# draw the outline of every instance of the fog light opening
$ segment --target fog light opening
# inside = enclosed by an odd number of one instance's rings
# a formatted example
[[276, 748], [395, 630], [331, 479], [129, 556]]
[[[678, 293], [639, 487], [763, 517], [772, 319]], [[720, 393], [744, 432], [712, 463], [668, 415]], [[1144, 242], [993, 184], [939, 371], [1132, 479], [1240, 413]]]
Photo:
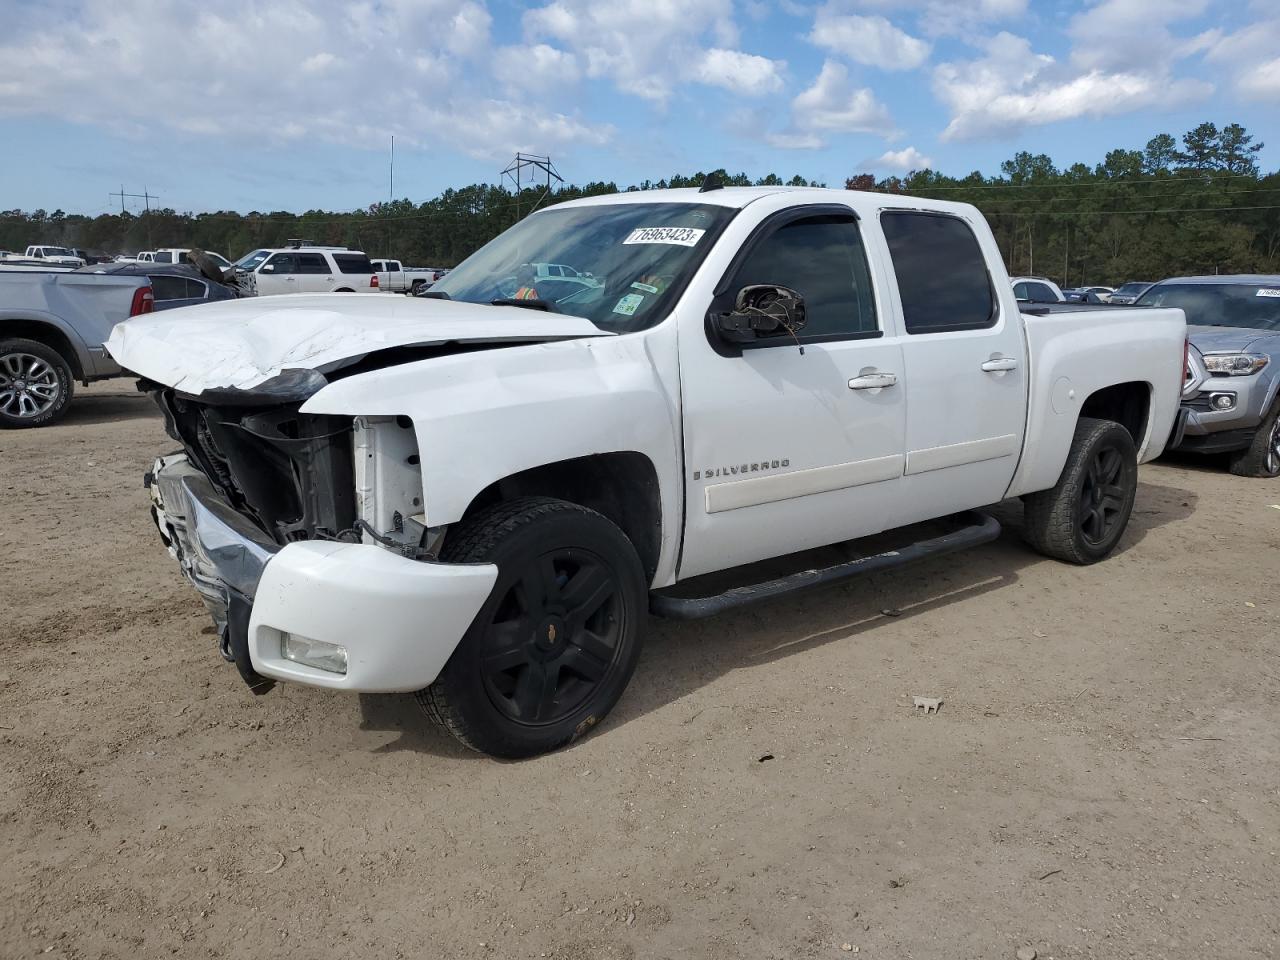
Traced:
[[288, 660], [328, 672], [345, 675], [347, 671], [348, 660], [346, 648], [340, 645], [288, 633], [281, 631], [281, 656]]
[[1225, 411], [1233, 409], [1236, 404], [1236, 398], [1235, 394], [1220, 393], [1212, 395], [1210, 399], [1211, 406], [1214, 410], [1221, 411]]

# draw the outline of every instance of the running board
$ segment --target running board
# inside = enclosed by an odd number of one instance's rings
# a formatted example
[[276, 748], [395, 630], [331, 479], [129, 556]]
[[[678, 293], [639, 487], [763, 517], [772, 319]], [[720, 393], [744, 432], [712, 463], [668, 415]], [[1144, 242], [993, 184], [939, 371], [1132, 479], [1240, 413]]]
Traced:
[[974, 510], [950, 518], [965, 524], [961, 528], [934, 538], [920, 541], [898, 550], [889, 551], [819, 569], [811, 569], [757, 584], [739, 587], [709, 597], [683, 598], [655, 592], [650, 594], [650, 610], [656, 616], [679, 620], [694, 620], [712, 616], [757, 602], [782, 596], [814, 586], [829, 584], [973, 547], [995, 540], [1001, 533], [1000, 522], [993, 517]]

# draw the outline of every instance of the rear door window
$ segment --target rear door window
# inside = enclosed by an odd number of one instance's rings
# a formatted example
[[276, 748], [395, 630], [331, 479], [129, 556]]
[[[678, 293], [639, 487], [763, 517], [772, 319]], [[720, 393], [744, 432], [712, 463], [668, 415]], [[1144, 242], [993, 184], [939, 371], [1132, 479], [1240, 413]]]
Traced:
[[968, 224], [958, 217], [911, 211], [885, 211], [880, 218], [896, 275], [907, 333], [916, 335], [993, 327], [996, 322], [995, 299], [983, 254], [976, 237]]
[[339, 269], [343, 274], [370, 274], [374, 272], [371, 262], [368, 257], [362, 254], [342, 253], [335, 253], [333, 258]]
[[315, 253], [302, 253], [297, 255], [298, 263], [298, 272], [305, 274], [327, 274], [331, 272], [328, 264], [323, 254]]

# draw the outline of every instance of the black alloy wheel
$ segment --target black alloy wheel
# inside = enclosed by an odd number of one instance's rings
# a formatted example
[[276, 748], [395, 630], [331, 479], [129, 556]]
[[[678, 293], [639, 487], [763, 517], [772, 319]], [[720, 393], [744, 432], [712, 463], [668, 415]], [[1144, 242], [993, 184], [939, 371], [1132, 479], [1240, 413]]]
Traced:
[[1082, 478], [1079, 503], [1079, 522], [1082, 535], [1086, 542], [1092, 545], [1105, 544], [1113, 533], [1116, 526], [1126, 514], [1127, 492], [1122, 485], [1125, 462], [1123, 455], [1115, 444], [1098, 446], [1090, 460]]
[[482, 658], [483, 683], [495, 707], [511, 720], [526, 725], [551, 725], [577, 710], [616, 665], [621, 649], [623, 599], [616, 579], [600, 557], [581, 549], [563, 548], [538, 555], [518, 575], [496, 607], [484, 638]]

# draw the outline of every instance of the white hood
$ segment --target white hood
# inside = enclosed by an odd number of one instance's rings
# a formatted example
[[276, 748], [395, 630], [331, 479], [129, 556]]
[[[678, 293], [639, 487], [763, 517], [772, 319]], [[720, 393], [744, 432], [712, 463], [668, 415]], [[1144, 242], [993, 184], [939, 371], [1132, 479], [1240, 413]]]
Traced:
[[193, 396], [212, 389], [250, 389], [289, 369], [330, 370], [355, 361], [372, 352], [395, 347], [438, 345], [453, 342], [536, 342], [609, 335], [585, 319], [515, 307], [502, 307], [385, 294], [347, 294], [325, 293], [238, 299], [143, 315], [116, 325], [105, 347], [124, 369]]

